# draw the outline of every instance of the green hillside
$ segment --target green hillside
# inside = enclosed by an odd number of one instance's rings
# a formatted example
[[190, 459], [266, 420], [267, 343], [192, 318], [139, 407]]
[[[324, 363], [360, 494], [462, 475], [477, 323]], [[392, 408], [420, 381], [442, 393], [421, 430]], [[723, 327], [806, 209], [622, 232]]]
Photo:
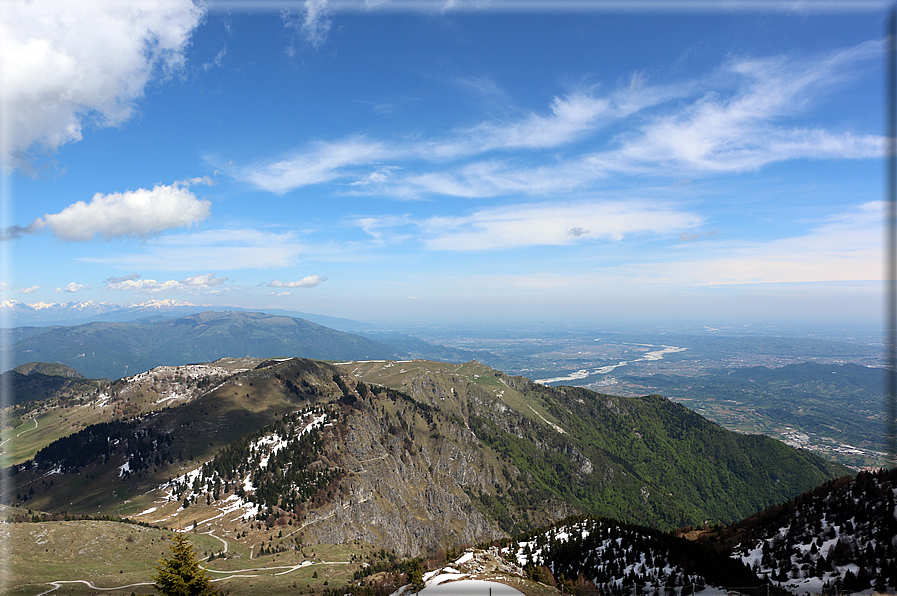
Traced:
[[506, 484], [500, 490], [470, 491], [481, 507], [509, 533], [527, 527], [548, 499], [558, 499], [577, 512], [663, 528], [733, 521], [832, 478], [850, 473], [848, 469], [766, 437], [733, 433], [660, 396], [629, 398], [600, 394], [582, 388], [541, 386], [521, 377], [511, 377], [474, 362], [462, 366], [418, 361], [407, 363], [358, 363], [342, 366], [365, 380], [398, 388], [432, 407], [462, 414], [479, 441], [493, 452], [505, 470], [517, 470], [522, 473], [504, 473]]
[[9, 390], [9, 400], [7, 405], [56, 398], [63, 399], [84, 393], [101, 386], [105, 382], [93, 379], [86, 379], [82, 375], [72, 368], [60, 363], [30, 362], [19, 366], [0, 375], [0, 383]]
[[72, 327], [51, 327], [36, 333], [13, 333], [13, 337], [22, 337], [8, 348], [14, 365], [35, 361], [64, 363], [87, 377], [115, 379], [138, 373], [160, 365], [180, 365], [195, 362], [206, 362], [225, 357], [270, 357], [278, 355], [297, 355], [310, 358], [339, 360], [401, 357], [396, 348], [367, 338], [338, 331], [300, 319], [248, 312], [209, 312], [180, 318], [146, 323], [118, 323], [98, 322]]

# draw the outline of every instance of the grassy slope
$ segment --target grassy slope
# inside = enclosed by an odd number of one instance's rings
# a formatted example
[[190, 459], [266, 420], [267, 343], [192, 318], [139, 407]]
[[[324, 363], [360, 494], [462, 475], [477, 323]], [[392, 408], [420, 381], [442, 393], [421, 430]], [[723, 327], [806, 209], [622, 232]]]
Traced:
[[[0, 552], [0, 565], [12, 572], [5, 579], [3, 594], [32, 596], [52, 588], [49, 582], [87, 580], [99, 588], [129, 586], [119, 590], [103, 590], [103, 595], [158, 594], [151, 585], [131, 585], [151, 583], [155, 565], [161, 557], [168, 555], [170, 531], [117, 522], [81, 520], [69, 521], [6, 524], [0, 531], [7, 547]], [[240, 543], [228, 539], [228, 557], [204, 563], [212, 579], [224, 579], [215, 585], [233, 594], [257, 595], [298, 591], [293, 584], [308, 591], [310, 587], [322, 590], [326, 580], [329, 588], [345, 584], [359, 567], [359, 563], [350, 563], [353, 557], [362, 559], [379, 548], [359, 543], [344, 545], [311, 545], [299, 550], [249, 559], [249, 549]], [[224, 550], [221, 539], [208, 535], [189, 533], [201, 559]], [[82, 583], [65, 584], [60, 594], [96, 594], [95, 590]], [[293, 569], [305, 561], [316, 563]]]

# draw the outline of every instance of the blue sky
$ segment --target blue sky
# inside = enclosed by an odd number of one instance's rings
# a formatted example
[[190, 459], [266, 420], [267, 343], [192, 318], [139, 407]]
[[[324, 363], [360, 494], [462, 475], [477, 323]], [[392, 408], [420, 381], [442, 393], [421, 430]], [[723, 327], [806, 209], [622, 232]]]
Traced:
[[0, 7], [3, 104], [4, 299], [28, 302], [181, 300], [193, 303], [288, 309], [373, 321], [681, 319], [707, 324], [767, 321], [875, 321], [881, 316], [882, 240], [882, 49], [885, 3], [802, 3], [798, 12], [773, 2], [722, 11], [717, 3], [652, 2], [622, 12], [615, 3], [451, 2], [191, 2], [180, 0], [90, 2], [9, 0]]

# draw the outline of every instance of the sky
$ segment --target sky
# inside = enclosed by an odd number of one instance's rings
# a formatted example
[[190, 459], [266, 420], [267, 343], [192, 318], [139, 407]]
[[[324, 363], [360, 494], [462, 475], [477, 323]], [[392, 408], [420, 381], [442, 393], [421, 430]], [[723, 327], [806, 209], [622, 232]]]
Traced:
[[100, 301], [125, 304], [168, 299], [201, 304], [292, 310], [370, 321], [552, 321], [679, 320], [703, 323], [830, 321], [847, 325], [881, 320], [883, 217], [883, 45], [886, 2], [644, 2], [488, 0], [279, 1], [99, 0], [5, 0], [0, 6], [0, 156], [2, 163], [2, 299], [36, 303]]

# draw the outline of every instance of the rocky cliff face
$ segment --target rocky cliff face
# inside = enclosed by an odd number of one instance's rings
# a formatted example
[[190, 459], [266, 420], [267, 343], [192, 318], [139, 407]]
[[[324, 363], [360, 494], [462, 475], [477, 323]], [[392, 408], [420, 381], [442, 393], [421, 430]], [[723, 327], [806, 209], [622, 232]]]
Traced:
[[481, 490], [499, 482], [499, 478], [479, 447], [477, 439], [469, 429], [450, 424], [439, 425], [440, 431], [448, 434], [436, 436], [431, 432], [424, 436], [415, 431], [415, 417], [421, 417], [417, 409], [404, 403], [371, 399], [370, 393], [348, 417], [344, 443], [340, 448], [337, 465], [350, 472], [342, 482], [346, 489], [330, 503], [311, 512], [302, 524], [305, 542], [342, 543], [358, 539], [375, 544], [385, 545], [404, 555], [417, 554], [457, 544], [472, 544], [505, 536], [479, 512], [464, 491], [464, 487], [475, 487]]

